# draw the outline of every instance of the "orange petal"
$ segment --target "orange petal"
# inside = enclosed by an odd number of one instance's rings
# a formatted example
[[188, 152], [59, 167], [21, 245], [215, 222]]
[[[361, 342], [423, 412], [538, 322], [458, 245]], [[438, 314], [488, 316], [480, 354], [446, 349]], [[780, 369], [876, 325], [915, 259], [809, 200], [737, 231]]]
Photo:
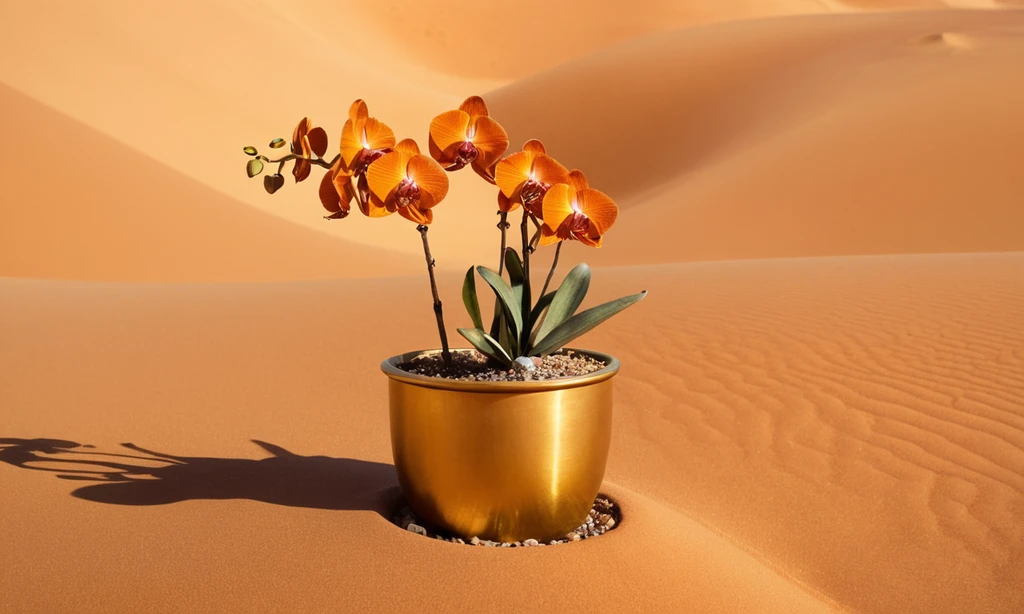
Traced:
[[322, 203], [326, 210], [333, 213], [341, 212], [341, 199], [334, 183], [334, 171], [332, 170], [324, 174], [319, 189], [319, 196]]
[[435, 142], [433, 136], [428, 136], [428, 149], [432, 158], [436, 160], [440, 163], [445, 166], [451, 165], [454, 161], [454, 148], [447, 153], [440, 149]]
[[420, 149], [414, 139], [408, 138], [398, 142], [395, 146], [395, 150], [402, 152], [411, 157], [420, 154]]
[[588, 181], [582, 172], [578, 170], [574, 170], [569, 174], [567, 183], [573, 186], [577, 191], [581, 190], [588, 189], [589, 185]]
[[514, 201], [505, 196], [503, 192], [499, 191], [498, 194], [498, 207], [500, 212], [511, 212], [518, 208], [520, 204], [517, 199]]
[[296, 126], [293, 131], [292, 146], [293, 144], [293, 153], [298, 153], [301, 143], [302, 138], [308, 133], [312, 126], [309, 118], [303, 118]]
[[531, 151], [535, 153], [546, 154], [546, 150], [542, 142], [536, 139], [531, 139], [525, 143], [523, 147], [523, 151]]
[[365, 120], [362, 126], [361, 136], [364, 141], [362, 144], [370, 149], [377, 149], [394, 148], [396, 144], [396, 139], [394, 134], [390, 127], [376, 119], [371, 117]]
[[393, 189], [397, 187], [406, 177], [406, 162], [402, 152], [394, 151], [383, 156], [372, 163], [366, 173], [367, 180], [372, 194], [382, 201], [385, 201]]
[[385, 217], [391, 214], [387, 209], [384, 202], [371, 193], [370, 197], [365, 205], [361, 201], [359, 204], [360, 211], [365, 215], [371, 218], [378, 218]]
[[576, 200], [581, 212], [590, 220], [592, 226], [596, 228], [597, 235], [604, 235], [617, 219], [618, 207], [609, 196], [597, 190], [588, 188], [576, 192]]
[[592, 237], [586, 234], [582, 235], [574, 235], [573, 238], [578, 240], [585, 245], [591, 247], [600, 248], [602, 245], [602, 237], [600, 236]]
[[443, 113], [435, 117], [430, 123], [429, 136], [439, 150], [444, 152], [454, 145], [466, 142], [470, 118], [469, 114], [460, 110], [451, 110]]
[[548, 190], [544, 197], [543, 206], [543, 217], [545, 226], [556, 229], [573, 213], [572, 204], [575, 191], [572, 187], [566, 184], [557, 184]]
[[356, 123], [350, 119], [346, 121], [343, 127], [341, 138], [340, 150], [345, 167], [351, 167], [356, 157], [363, 149], [362, 144], [356, 132]]
[[480, 96], [472, 96], [468, 98], [460, 105], [459, 110], [466, 112], [473, 119], [482, 116], [488, 116], [489, 114], [485, 103]]
[[437, 162], [428, 156], [416, 155], [409, 160], [407, 168], [407, 175], [421, 188], [421, 208], [428, 209], [441, 202], [447, 194], [449, 187], [449, 179], [447, 174]]
[[360, 120], [368, 118], [368, 109], [366, 103], [361, 99], [357, 99], [351, 104], [349, 111], [349, 119], [355, 124]]
[[495, 167], [495, 180], [502, 193], [508, 198], [512, 198], [519, 187], [529, 178], [536, 154], [528, 151], [521, 151], [501, 159]]
[[432, 209], [422, 209], [413, 205], [398, 208], [398, 213], [403, 217], [418, 224], [431, 224], [433, 217]]
[[327, 151], [328, 145], [328, 137], [326, 131], [320, 127], [309, 130], [308, 137], [312, 152], [313, 152], [319, 157], [323, 157]]
[[299, 158], [295, 160], [295, 164], [293, 169], [293, 173], [296, 183], [303, 181], [310, 175], [311, 169], [311, 163], [306, 159]]
[[350, 201], [357, 197], [355, 193], [355, 186], [351, 183], [352, 176], [343, 170], [339, 161], [332, 175], [334, 187], [341, 201], [343, 208], [348, 209]]
[[475, 129], [471, 140], [479, 152], [478, 158], [474, 161], [474, 165], [482, 169], [487, 169], [494, 165], [508, 149], [509, 141], [507, 134], [501, 125], [489, 117], [483, 116], [478, 118], [474, 126]]
[[542, 228], [542, 232], [541, 237], [539, 241], [539, 245], [546, 246], [554, 244], [563, 240], [559, 237], [545, 225]]
[[543, 154], [538, 154], [533, 162], [532, 171], [533, 177], [537, 180], [550, 185], [569, 182], [569, 173], [568, 169], [559, 163], [553, 157]]

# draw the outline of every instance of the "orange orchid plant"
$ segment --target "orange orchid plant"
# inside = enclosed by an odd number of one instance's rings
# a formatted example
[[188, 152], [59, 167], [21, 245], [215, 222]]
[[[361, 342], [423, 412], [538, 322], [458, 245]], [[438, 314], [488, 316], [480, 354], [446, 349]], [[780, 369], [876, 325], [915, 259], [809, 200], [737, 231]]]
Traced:
[[[308, 178], [313, 164], [327, 169], [318, 191], [329, 220], [348, 217], [353, 200], [364, 215], [373, 218], [397, 214], [417, 224], [426, 259], [443, 358], [449, 369], [452, 363], [428, 238], [435, 208], [448, 195], [448, 173], [468, 167], [496, 188], [501, 241], [498, 272], [483, 266], [469, 268], [463, 284], [463, 301], [474, 327], [457, 329], [477, 350], [505, 368], [533, 365], [529, 358], [547, 356], [644, 297], [646, 290], [576, 313], [590, 286], [590, 268], [582, 263], [573, 268], [555, 291], [548, 292], [563, 242], [574, 240], [598, 249], [617, 217], [618, 207], [608, 195], [591, 187], [581, 170], [569, 170], [548, 154], [540, 140], [528, 140], [520, 151], [504, 157], [510, 143], [506, 132], [490, 115], [482, 98], [472, 95], [456, 109], [439, 114], [431, 121], [428, 134], [428, 157], [412, 138], [397, 141], [392, 129], [369, 114], [365, 101], [355, 100], [342, 130], [338, 154], [327, 161], [328, 134], [305, 117], [294, 129], [289, 154], [272, 161], [249, 145], [242, 150], [248, 155], [247, 174], [251, 178], [262, 174], [265, 164], [278, 164], [277, 172], [263, 176], [265, 190], [272, 195], [285, 184], [281, 172], [287, 162], [294, 161], [293, 174], [296, 184]], [[539, 247], [556, 246], [551, 268], [535, 302], [532, 293], [530, 255]], [[477, 294], [475, 272], [488, 284], [495, 295], [494, 314], [490, 327], [485, 330]], [[508, 214], [522, 208], [520, 253], [507, 245]], [[268, 145], [276, 150], [290, 143], [277, 137]]]

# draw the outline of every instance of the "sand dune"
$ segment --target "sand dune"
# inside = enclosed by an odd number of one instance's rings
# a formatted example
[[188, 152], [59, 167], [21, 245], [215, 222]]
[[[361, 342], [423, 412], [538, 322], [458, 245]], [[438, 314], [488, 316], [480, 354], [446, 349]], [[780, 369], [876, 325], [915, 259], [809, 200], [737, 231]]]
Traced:
[[[549, 20], [577, 23], [560, 37], [532, 37], [530, 45], [493, 45], [452, 60], [452, 47], [479, 49], [499, 17], [484, 3], [461, 21], [461, 3], [328, 3], [318, 0], [284, 4], [227, 2], [213, 5], [185, 1], [152, 6], [118, 0], [89, 3], [7, 3], [0, 7], [0, 21], [12, 25], [0, 42], [0, 54], [18, 60], [0, 63], [0, 81], [204, 184], [270, 214], [349, 241], [419, 255], [418, 237], [404, 220], [348, 220], [343, 224], [323, 223], [314, 180], [270, 196], [242, 174], [244, 144], [260, 145], [289, 131], [303, 115], [324, 126], [335, 143], [349, 102], [360, 96], [401, 135], [424, 140], [430, 118], [472, 94], [490, 92], [498, 118], [510, 126], [517, 147], [529, 136], [543, 137], [566, 162], [584, 169], [625, 206], [647, 201], [660, 213], [623, 215], [619, 232], [635, 237], [670, 232], [686, 250], [667, 252], [656, 239], [636, 242], [627, 260], [600, 254], [595, 261], [618, 264], [768, 256], [977, 249], [969, 238], [985, 231], [1017, 183], [1002, 182], [1021, 126], [1006, 119], [1021, 102], [1013, 70], [1020, 61], [1020, 13], [937, 11], [878, 17], [852, 15], [792, 17], [666, 32], [707, 22], [704, 13], [723, 19], [795, 12], [852, 11], [848, 5], [800, 1], [700, 3], [646, 1], [609, 23], [600, 11], [577, 11], [578, 3], [544, 4]], [[461, 268], [488, 256], [494, 241], [494, 189], [463, 173], [455, 178], [434, 230], [440, 265]], [[871, 205], [898, 198], [934, 202], [940, 211], [957, 209], [945, 226], [967, 228], [955, 242], [935, 227], [914, 231], [904, 219], [881, 225]], [[501, 7], [501, 24], [537, 24], [537, 3]], [[657, 123], [663, 142], [638, 144], [637, 125], [623, 116]], [[864, 234], [863, 251], [833, 235], [849, 223]], [[891, 147], [879, 147], [871, 136], [899, 134], [906, 119], [914, 129]], [[824, 200], [846, 215], [822, 220], [814, 217]], [[918, 46], [911, 41], [936, 34], [952, 44]], [[966, 133], [991, 143], [981, 153]], [[911, 147], [927, 150], [909, 161], [903, 152]], [[941, 175], [951, 188], [935, 188], [931, 177]], [[808, 168], [795, 182], [790, 170], [799, 164]], [[511, 82], [548, 65], [553, 71]], [[1017, 217], [997, 224], [1002, 237]], [[1017, 249], [1016, 241], [1004, 240], [998, 249]], [[626, 142], [643, 152], [619, 153]], [[734, 229], [734, 218], [748, 219], [748, 226]], [[964, 95], [998, 88], [990, 97]], [[488, 78], [492, 59], [502, 69]], [[664, 219], [666, 207], [682, 216]], [[986, 212], [975, 221], [974, 206]], [[967, 40], [971, 53], [957, 46]]]
[[[1024, 12], [946, 10], [1021, 6], [1011, 0], [695, 2], [642, 1], [608, 14], [583, 3], [349, 2], [141, 3], [106, 1], [1, 4], [0, 125], [12, 151], [0, 173], [0, 482], [6, 495], [0, 509], [0, 612], [238, 611], [853, 612], [1021, 612], [1024, 607], [1024, 188], [1022, 183]], [[441, 544], [401, 530], [386, 519], [400, 496], [391, 462], [384, 357], [437, 344], [418, 236], [404, 219], [323, 221], [314, 180], [270, 196], [242, 174], [242, 144], [262, 145], [308, 114], [336, 140], [349, 103], [359, 96], [401, 135], [423, 140], [430, 117], [480, 92], [518, 145], [533, 136], [615, 198], [624, 209], [601, 251], [570, 244], [562, 253], [562, 272], [581, 259], [598, 265], [586, 306], [646, 288], [650, 296], [578, 342], [622, 359], [606, 488], [627, 513], [618, 530], [577, 545], [509, 551]], [[430, 231], [450, 330], [467, 323], [459, 293], [464, 267], [496, 260], [494, 189], [461, 172]], [[522, 34], [523, 44], [493, 44], [501, 29]], [[553, 253], [546, 248], [533, 261], [539, 278]], [[145, 481], [126, 479], [139, 466], [152, 471]]]
[[[1024, 337], [1019, 310], [1024, 288], [1024, 258], [1019, 253], [762, 261], [607, 269], [595, 275], [593, 301], [646, 287], [650, 297], [581, 341], [622, 358], [608, 486], [630, 513], [621, 529], [591, 542], [533, 552], [472, 550], [404, 534], [381, 517], [395, 491], [389, 464], [385, 380], [376, 365], [387, 354], [433, 345], [426, 280], [351, 280], [296, 283], [224, 286], [88, 284], [10, 280], [0, 282], [0, 320], [7, 327], [0, 351], [3, 403], [0, 439], [54, 438], [98, 446], [88, 451], [135, 454], [118, 443], [199, 459], [167, 479], [141, 501], [134, 486], [73, 481], [0, 463], [7, 499], [0, 512], [6, 561], [0, 587], [10, 611], [53, 610], [73, 599], [86, 612], [168, 604], [232, 611], [261, 607], [416, 609], [429, 601], [434, 612], [520, 606], [529, 611], [825, 611], [892, 612], [1016, 612], [1024, 603], [1020, 514], [1024, 501]], [[304, 458], [252, 466], [215, 460], [269, 458], [252, 440], [272, 443]], [[365, 305], [376, 305], [375, 317], [404, 326], [365, 326]], [[443, 277], [444, 298], [455, 305], [458, 277]], [[37, 466], [68, 470], [77, 466], [45, 463]], [[466, 318], [449, 310], [452, 325]], [[327, 486], [337, 498], [316, 494]], [[51, 458], [82, 460], [62, 452]]]
[[521, 81], [490, 94], [494, 114], [504, 120], [515, 142], [533, 135], [544, 140], [550, 152], [571, 167], [585, 168], [592, 183], [617, 197], [624, 210], [604, 249], [586, 255], [594, 262], [612, 264], [813, 255], [1004, 250], [1024, 250], [1024, 184], [1020, 183], [1019, 145], [1024, 136], [1018, 110], [1024, 107], [1024, 85], [1016, 76], [1024, 60], [1024, 12], [942, 11], [885, 15], [818, 16], [731, 24], [649, 37]]
[[505, 3], [482, 3], [469, 0], [446, 0], [442, 2], [380, 2], [338, 6], [313, 0], [316, 15], [344, 12], [347, 16], [355, 14], [387, 39], [389, 47], [403, 50], [409, 59], [430, 70], [466, 77], [517, 79], [602, 50], [616, 43], [664, 32], [713, 23], [788, 15], [947, 8], [1000, 8], [1014, 3], [995, 0], [869, 0], [864, 1], [818, 0], [719, 0], [712, 2], [685, 0], [640, 0], [614, 11], [595, 10], [587, 3], [578, 1], [552, 2], [541, 0], [521, 0], [512, 5]]
[[163, 282], [260, 281], [377, 276], [419, 272], [424, 268], [421, 259], [367, 246], [359, 246], [276, 218], [205, 186], [163, 164], [2, 85], [0, 96], [4, 110], [0, 123], [7, 138], [19, 144], [18, 155], [9, 157], [0, 169], [5, 194], [0, 213], [0, 276], [64, 279]]

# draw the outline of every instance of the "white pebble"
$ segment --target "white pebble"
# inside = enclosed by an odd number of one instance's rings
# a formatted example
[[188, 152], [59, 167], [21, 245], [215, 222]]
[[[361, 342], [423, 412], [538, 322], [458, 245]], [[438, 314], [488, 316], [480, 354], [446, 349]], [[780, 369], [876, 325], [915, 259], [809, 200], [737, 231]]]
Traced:
[[425, 536], [427, 536], [427, 532], [425, 528], [415, 523], [411, 523], [407, 526], [407, 530], [411, 532]]

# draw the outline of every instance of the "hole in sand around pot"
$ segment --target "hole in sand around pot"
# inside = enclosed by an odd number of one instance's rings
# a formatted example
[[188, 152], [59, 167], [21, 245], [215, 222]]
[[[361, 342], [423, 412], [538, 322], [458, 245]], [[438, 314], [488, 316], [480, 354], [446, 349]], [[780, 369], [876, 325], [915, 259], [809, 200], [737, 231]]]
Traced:
[[599, 493], [586, 521], [579, 527], [562, 538], [546, 542], [540, 542], [535, 539], [527, 539], [521, 542], [496, 542], [473, 537], [465, 538], [430, 528], [411, 510], [404, 497], [400, 498], [392, 517], [392, 522], [403, 529], [430, 538], [455, 543], [476, 546], [507, 547], [522, 547], [560, 545], [598, 537], [620, 526], [623, 518], [620, 505], [611, 497], [603, 493]]

